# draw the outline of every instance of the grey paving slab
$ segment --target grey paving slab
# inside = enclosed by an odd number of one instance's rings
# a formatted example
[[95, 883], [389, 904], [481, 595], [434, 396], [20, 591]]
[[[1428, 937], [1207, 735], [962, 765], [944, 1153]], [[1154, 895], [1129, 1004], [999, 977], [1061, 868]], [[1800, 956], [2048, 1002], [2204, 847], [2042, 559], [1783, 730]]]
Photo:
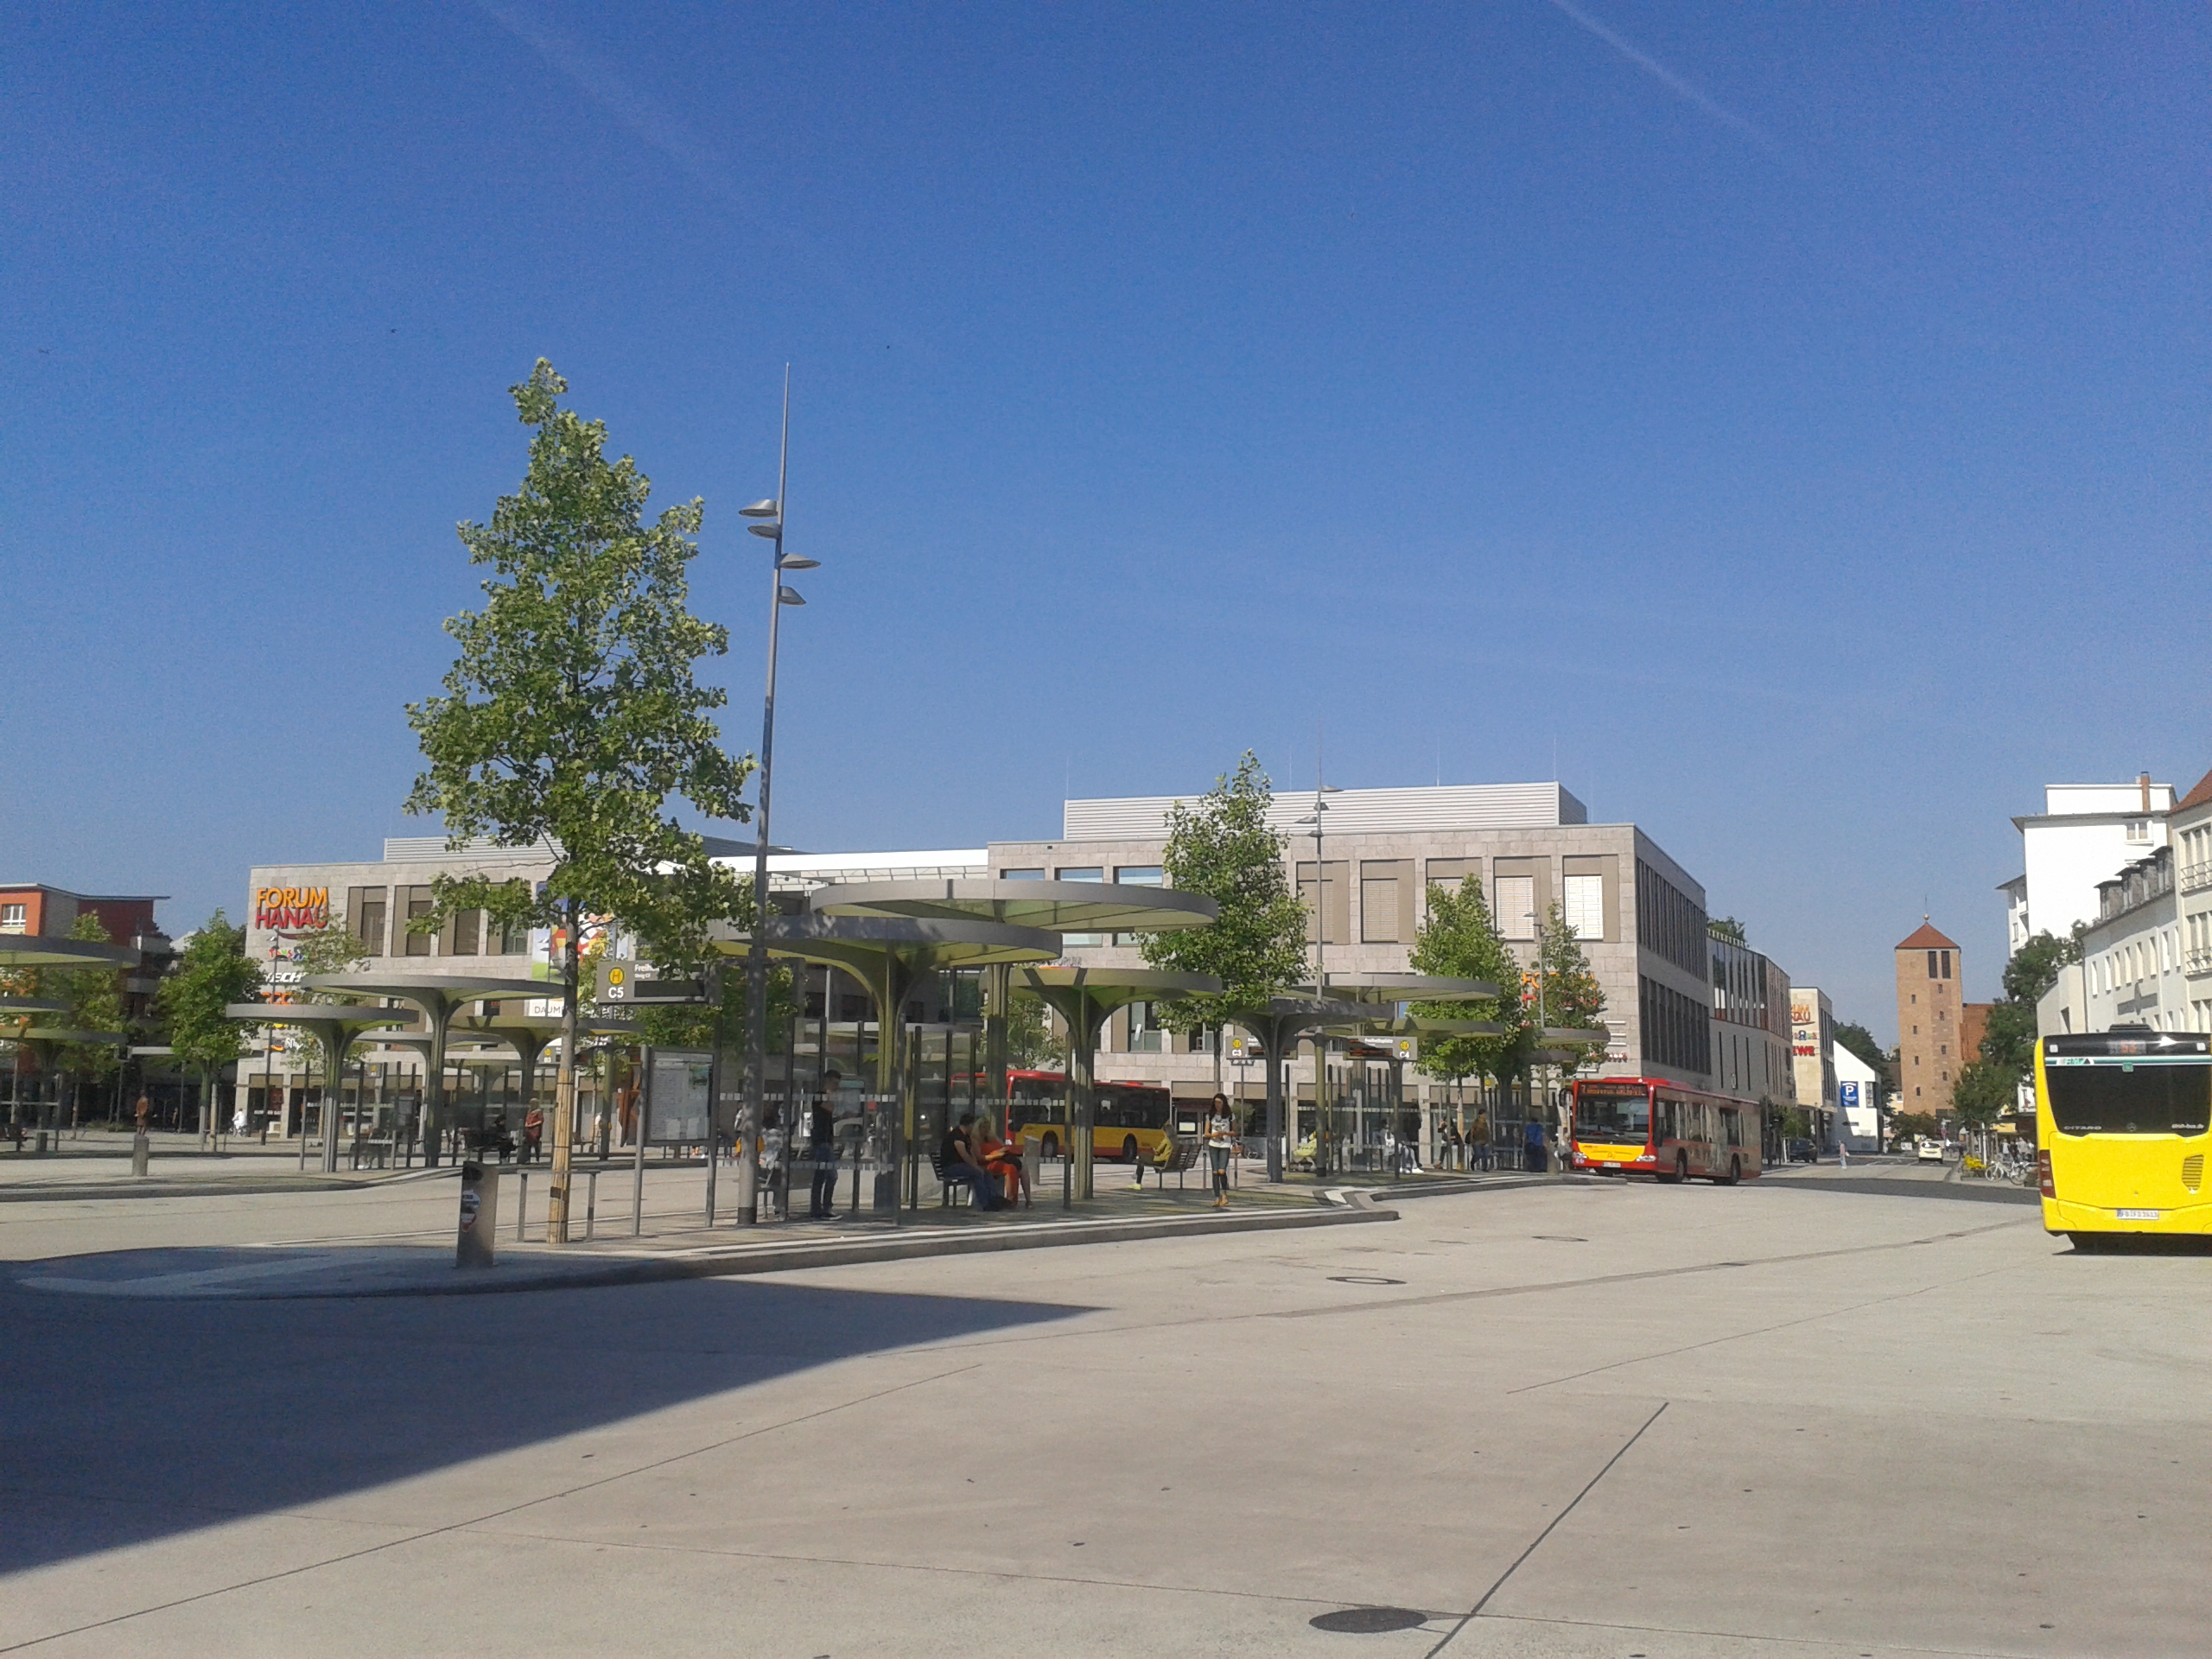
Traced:
[[[449, 1301], [137, 1302], [0, 1288], [0, 1386], [20, 1409], [10, 1449], [5, 1629], [32, 1652], [911, 1655], [1391, 1654], [1409, 1656], [2145, 1655], [2191, 1652], [2206, 1605], [2193, 1453], [2211, 1414], [2201, 1306], [2212, 1258], [2075, 1256], [2027, 1211], [1851, 1190], [1813, 1198], [1776, 1184], [1727, 1191], [1573, 1184], [1414, 1199], [1393, 1225], [1123, 1242], [1102, 1249], [856, 1263], [754, 1278]], [[148, 1382], [129, 1420], [62, 1384], [93, 1356]], [[1314, 1617], [1361, 1604], [1411, 1609], [1417, 1626], [1370, 1636], [1317, 1630]], [[252, 1389], [333, 1409], [194, 1417], [203, 1402]]]

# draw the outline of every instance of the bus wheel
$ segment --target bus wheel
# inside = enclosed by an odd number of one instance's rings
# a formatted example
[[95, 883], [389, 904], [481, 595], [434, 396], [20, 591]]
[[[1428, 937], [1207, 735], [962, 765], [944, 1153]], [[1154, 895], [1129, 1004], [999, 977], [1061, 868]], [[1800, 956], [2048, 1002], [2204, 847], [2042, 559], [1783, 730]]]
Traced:
[[1732, 1157], [1730, 1172], [1726, 1184], [1732, 1185], [1739, 1183], [1741, 1179], [1741, 1163], [1739, 1156]]
[[1138, 1141], [1133, 1136], [1125, 1137], [1122, 1148], [1122, 1162], [1132, 1165], [1139, 1164], [1141, 1154]]
[[1041, 1139], [1040, 1155], [1044, 1160], [1056, 1160], [1059, 1154], [1059, 1144], [1055, 1135], [1048, 1133]]
[[1674, 1179], [1677, 1184], [1687, 1184], [1689, 1178], [1689, 1167], [1687, 1152], [1678, 1150]]

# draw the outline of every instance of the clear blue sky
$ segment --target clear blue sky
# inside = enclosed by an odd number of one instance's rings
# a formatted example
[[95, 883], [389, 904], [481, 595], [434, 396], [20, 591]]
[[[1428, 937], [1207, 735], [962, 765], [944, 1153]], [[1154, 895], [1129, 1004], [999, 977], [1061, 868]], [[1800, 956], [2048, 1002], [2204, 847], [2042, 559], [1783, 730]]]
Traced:
[[776, 838], [814, 849], [956, 845], [1054, 831], [1062, 794], [1197, 791], [1250, 745], [1282, 784], [1311, 784], [1317, 728], [1344, 785], [1560, 777], [1603, 819], [1641, 823], [1787, 968], [1887, 1037], [1889, 947], [1929, 911], [1968, 950], [1970, 993], [1992, 993], [2021, 813], [2049, 780], [2197, 777], [2212, 761], [2207, 675], [2207, 168], [2212, 24], [2202, 7], [1669, 7], [1592, 0], [1447, 6], [658, 6], [625, 27], [614, 9], [505, 0], [479, 6], [17, 7], [0, 51], [0, 605], [6, 618], [0, 877], [174, 895], [172, 927], [243, 904], [251, 862], [375, 855], [416, 766], [400, 705], [432, 690], [451, 656], [438, 622], [474, 594], [454, 523], [487, 515], [524, 460], [506, 389], [544, 354], [669, 499], [707, 498], [697, 607], [731, 624], [729, 746], [756, 744], [763, 571], [732, 509], [772, 490], [778, 381], [794, 365], [791, 549], [822, 559], [786, 635]]

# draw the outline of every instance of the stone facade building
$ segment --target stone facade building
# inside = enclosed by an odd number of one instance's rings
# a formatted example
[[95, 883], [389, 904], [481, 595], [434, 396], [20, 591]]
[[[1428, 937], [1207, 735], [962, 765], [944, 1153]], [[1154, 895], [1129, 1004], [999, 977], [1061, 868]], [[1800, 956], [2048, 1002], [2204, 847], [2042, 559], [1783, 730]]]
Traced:
[[1950, 1112], [1953, 1088], [1962, 1063], [1961, 953], [1957, 944], [1923, 919], [1923, 925], [1893, 950], [1898, 1027], [1899, 1090], [1902, 1110], [1944, 1117]]

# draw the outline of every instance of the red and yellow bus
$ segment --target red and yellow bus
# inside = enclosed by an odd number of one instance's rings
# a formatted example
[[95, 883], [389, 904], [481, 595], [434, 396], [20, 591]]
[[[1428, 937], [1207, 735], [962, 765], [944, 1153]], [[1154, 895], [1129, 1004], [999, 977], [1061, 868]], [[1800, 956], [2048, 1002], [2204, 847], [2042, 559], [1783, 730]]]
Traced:
[[1636, 1077], [1580, 1079], [1573, 1084], [1570, 1156], [1573, 1167], [1607, 1173], [1652, 1175], [1666, 1182], [1704, 1179], [1727, 1185], [1760, 1174], [1760, 1109], [1757, 1103], [1700, 1091], [1669, 1081]]
[[[1166, 1086], [1133, 1083], [1099, 1082], [1094, 1084], [1093, 1160], [1165, 1164], [1173, 1143], [1173, 1101]], [[1044, 1158], [1057, 1159], [1069, 1140], [1068, 1078], [1060, 1072], [1011, 1070], [1007, 1074], [1007, 1100], [1001, 1134], [1016, 1142], [1026, 1134], [1038, 1137]]]

